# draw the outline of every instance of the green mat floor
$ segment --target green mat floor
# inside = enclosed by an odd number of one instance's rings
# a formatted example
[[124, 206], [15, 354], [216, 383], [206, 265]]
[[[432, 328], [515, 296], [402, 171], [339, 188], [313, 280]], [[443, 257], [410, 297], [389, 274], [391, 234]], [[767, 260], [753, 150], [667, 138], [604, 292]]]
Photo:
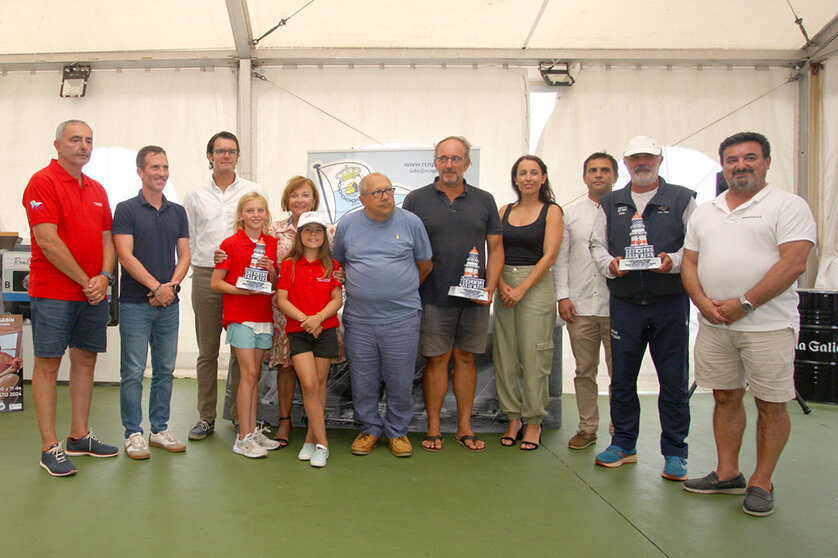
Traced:
[[[612, 470], [594, 466], [594, 454], [607, 446], [607, 399], [601, 398], [602, 425], [597, 445], [581, 451], [568, 450], [566, 443], [576, 430], [574, 396], [564, 396], [564, 428], [544, 433], [542, 449], [529, 453], [499, 445], [500, 434], [482, 435], [488, 447], [484, 453], [469, 454], [447, 435], [443, 451], [436, 455], [419, 449], [420, 434], [410, 435], [416, 453], [410, 459], [395, 459], [384, 444], [364, 458], [348, 453], [355, 431], [329, 430], [331, 453], [327, 468], [318, 470], [296, 460], [303, 433], [295, 428], [290, 448], [273, 452], [264, 460], [249, 460], [231, 453], [234, 433], [225, 420], [208, 440], [189, 443], [186, 454], [169, 454], [154, 447], [149, 461], [134, 462], [122, 454], [114, 459], [72, 458], [80, 472], [71, 478], [52, 478], [37, 466], [40, 447], [28, 385], [25, 411], [0, 415], [0, 523], [3, 527], [2, 557], [103, 556], [237, 556], [572, 557], [761, 557], [834, 556], [838, 554], [838, 483], [835, 472], [838, 437], [838, 406], [812, 404], [813, 414], [805, 416], [795, 402], [790, 403], [792, 435], [775, 474], [777, 510], [773, 516], [755, 519], [742, 513], [740, 496], [703, 496], [684, 493], [678, 483], [663, 480], [655, 396], [641, 396], [643, 415], [638, 450], [640, 463]], [[689, 470], [692, 476], [705, 475], [716, 464], [711, 427], [712, 395], [698, 392], [692, 399]], [[96, 386], [91, 424], [99, 439], [122, 444], [118, 386]], [[184, 439], [195, 418], [195, 380], [175, 380], [170, 428]], [[740, 461], [747, 477], [754, 464], [754, 414], [752, 398], [747, 397], [749, 425]], [[59, 386], [58, 431], [66, 436], [69, 419], [68, 386]]]

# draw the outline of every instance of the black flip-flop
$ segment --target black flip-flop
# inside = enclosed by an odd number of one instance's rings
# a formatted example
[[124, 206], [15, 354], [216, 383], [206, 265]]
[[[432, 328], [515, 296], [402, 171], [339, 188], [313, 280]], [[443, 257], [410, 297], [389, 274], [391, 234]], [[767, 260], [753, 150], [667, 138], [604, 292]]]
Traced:
[[426, 435], [422, 441], [427, 441], [434, 442], [434, 444], [432, 447], [426, 447], [423, 443], [421, 446], [423, 450], [436, 453], [441, 451], [443, 447], [436, 448], [435, 443], [438, 440], [442, 441], [444, 436], [440, 435], [433, 435], [435, 436]]
[[481, 448], [475, 447], [469, 447], [465, 442], [470, 440], [476, 443], [480, 439], [474, 435], [465, 435], [458, 438], [455, 434], [454, 441], [463, 447], [467, 450], [471, 452], [481, 452], [486, 450], [485, 446]]

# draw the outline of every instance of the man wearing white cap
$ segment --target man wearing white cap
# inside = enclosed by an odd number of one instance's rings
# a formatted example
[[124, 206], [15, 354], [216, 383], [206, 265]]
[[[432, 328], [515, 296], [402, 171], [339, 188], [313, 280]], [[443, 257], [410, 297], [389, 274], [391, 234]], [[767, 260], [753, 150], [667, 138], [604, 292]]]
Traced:
[[[647, 344], [655, 365], [660, 385], [658, 404], [662, 432], [660, 444], [666, 462], [661, 476], [667, 479], [681, 481], [687, 478], [687, 445], [685, 440], [689, 430], [688, 379], [689, 301], [681, 282], [680, 273], [686, 225], [695, 206], [695, 191], [668, 183], [657, 173], [663, 159], [661, 145], [648, 135], [630, 138], [623, 156], [632, 181], [625, 187], [601, 198], [601, 210], [595, 219], [591, 240], [591, 254], [600, 272], [606, 276], [610, 292], [611, 340], [613, 371], [610, 406], [614, 432], [610, 446], [596, 457], [596, 464], [610, 468], [637, 462], [636, 442], [639, 434], [640, 407], [636, 389], [637, 378]], [[641, 217], [649, 244], [654, 246], [661, 263], [658, 269], [629, 271], [619, 269], [626, 249], [631, 243], [630, 228], [635, 214]]]

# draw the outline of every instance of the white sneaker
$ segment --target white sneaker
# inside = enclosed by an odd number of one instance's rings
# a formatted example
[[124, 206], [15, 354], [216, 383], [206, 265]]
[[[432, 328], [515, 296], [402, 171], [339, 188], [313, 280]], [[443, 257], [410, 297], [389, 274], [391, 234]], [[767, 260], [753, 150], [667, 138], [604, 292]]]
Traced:
[[237, 437], [233, 447], [233, 452], [249, 458], [259, 458], [267, 456], [267, 451], [258, 444], [254, 439], [252, 433], [248, 433], [243, 440], [239, 440]]
[[148, 459], [150, 456], [147, 445], [142, 433], [138, 432], [133, 432], [125, 441], [125, 450], [127, 455], [132, 459], [139, 460]]
[[268, 430], [266, 427], [261, 427], [257, 426], [253, 432], [253, 437], [256, 442], [263, 448], [269, 451], [277, 449], [280, 447], [280, 442], [271, 439], [266, 437], [263, 433]]
[[302, 461], [310, 461], [315, 451], [316, 446], [312, 443], [304, 443], [303, 447], [298, 454], [298, 459]]
[[186, 445], [180, 441], [168, 430], [164, 430], [157, 433], [151, 433], [149, 437], [149, 446], [161, 448], [174, 453], [182, 452], [186, 450]]
[[317, 444], [314, 452], [310, 459], [310, 465], [314, 467], [325, 467], [329, 456], [329, 451], [327, 447], [321, 444]]

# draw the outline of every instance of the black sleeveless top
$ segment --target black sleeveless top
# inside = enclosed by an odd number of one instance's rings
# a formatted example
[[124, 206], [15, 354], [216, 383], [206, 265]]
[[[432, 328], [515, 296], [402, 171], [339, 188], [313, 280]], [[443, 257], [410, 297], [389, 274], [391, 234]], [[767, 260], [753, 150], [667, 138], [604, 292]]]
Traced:
[[518, 227], [509, 224], [508, 217], [513, 205], [509, 203], [502, 219], [503, 233], [503, 242], [505, 258], [505, 265], [535, 265], [543, 256], [543, 248], [547, 213], [552, 203], [543, 204], [542, 209], [534, 222], [528, 225]]

